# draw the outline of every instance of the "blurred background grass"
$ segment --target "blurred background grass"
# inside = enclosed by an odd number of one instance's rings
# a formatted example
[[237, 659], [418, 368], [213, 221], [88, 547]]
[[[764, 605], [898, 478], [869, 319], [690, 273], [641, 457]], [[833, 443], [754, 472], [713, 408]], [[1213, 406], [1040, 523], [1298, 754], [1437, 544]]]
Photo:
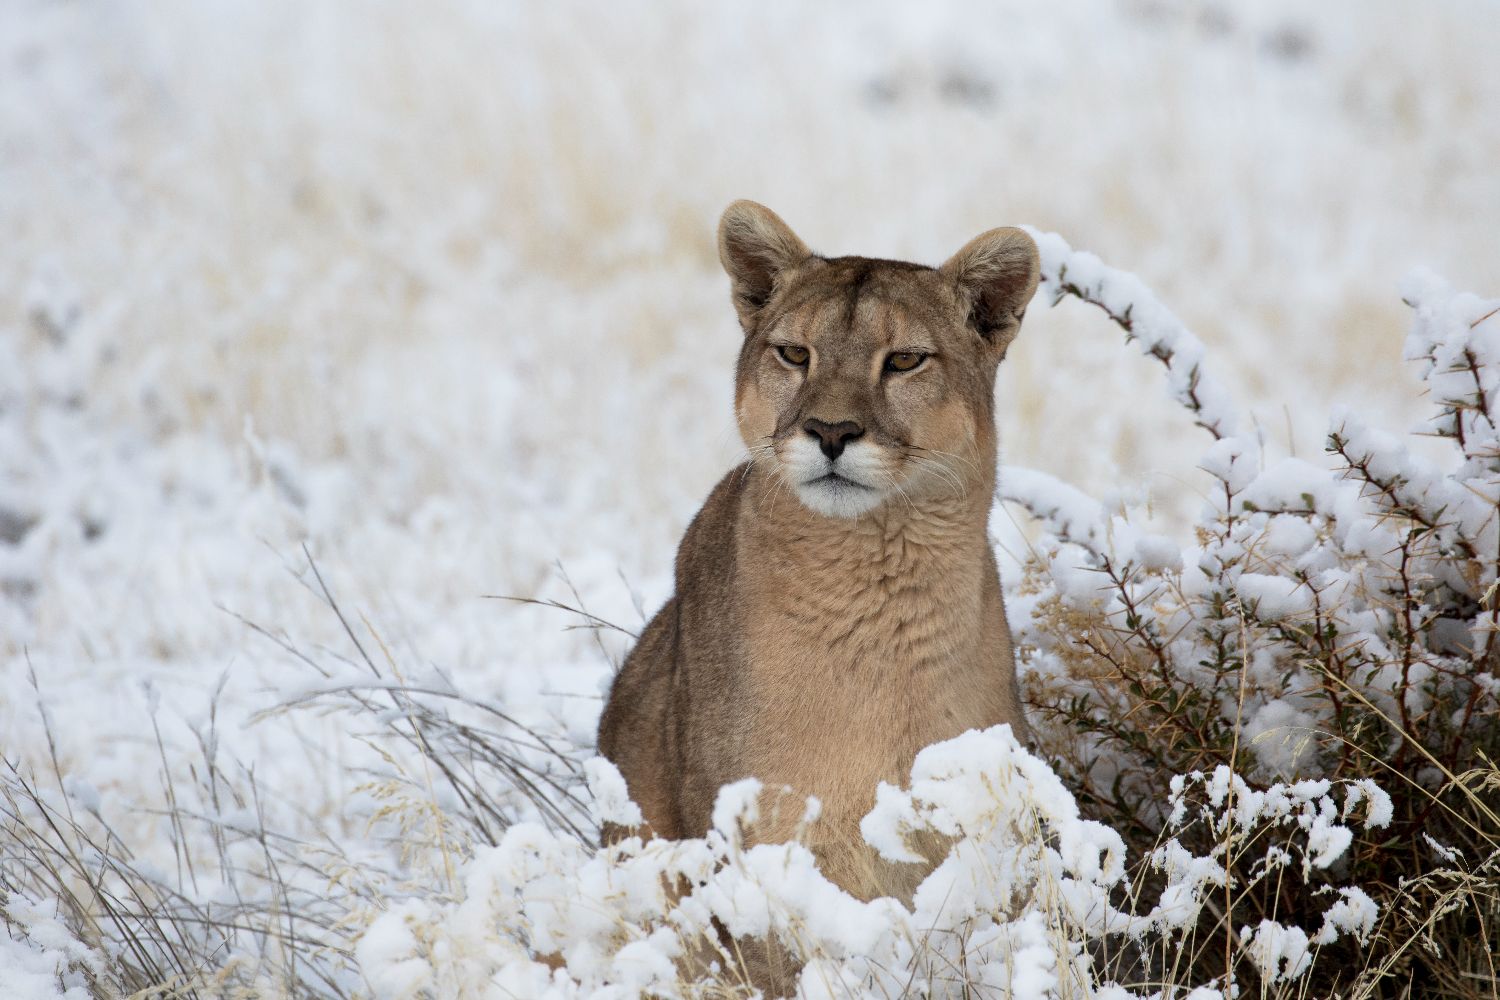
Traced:
[[[710, 241], [717, 210], [738, 195], [772, 204], [821, 252], [860, 252], [938, 261], [981, 228], [1023, 221], [1054, 231], [1143, 276], [1216, 350], [1215, 359], [1284, 445], [1289, 407], [1298, 448], [1316, 448], [1327, 395], [1405, 409], [1413, 382], [1394, 363], [1404, 322], [1395, 282], [1412, 264], [1430, 264], [1469, 288], [1500, 285], [1494, 246], [1500, 215], [1500, 83], [1488, 67], [1500, 30], [1500, 8], [1490, 3], [1229, 4], [1131, 0], [1109, 3], [793, 7], [686, 4], [33, 3], [11, 0], [4, 16], [4, 325], [25, 340], [39, 285], [60, 282], [89, 316], [106, 310], [117, 367], [150, 357], [150, 376], [101, 386], [122, 414], [238, 431], [244, 416], [315, 457], [371, 447], [370, 431], [327, 416], [329, 399], [364, 409], [381, 367], [439, 382], [462, 423], [484, 423], [483, 379], [518, 371], [537, 392], [505, 432], [527, 451], [552, 450], [559, 435], [601, 443], [588, 391], [646, 370], [681, 369], [715, 438], [642, 415], [619, 472], [635, 478], [690, 464], [700, 494], [727, 453], [725, 395], [736, 338]], [[1157, 402], [1148, 367], [1115, 349], [1114, 334], [1086, 316], [1039, 311], [1001, 381], [1008, 457], [1100, 487], [1176, 469], [1177, 419]], [[410, 399], [392, 434], [447, 417]]]

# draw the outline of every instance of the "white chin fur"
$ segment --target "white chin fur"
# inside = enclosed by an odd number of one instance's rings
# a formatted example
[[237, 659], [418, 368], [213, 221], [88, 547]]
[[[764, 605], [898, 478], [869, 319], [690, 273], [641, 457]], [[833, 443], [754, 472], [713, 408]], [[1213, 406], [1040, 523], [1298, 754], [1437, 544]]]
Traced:
[[883, 491], [863, 486], [844, 479], [821, 479], [813, 482], [798, 485], [795, 490], [798, 499], [807, 507], [817, 513], [834, 518], [853, 518], [873, 510], [884, 501]]
[[[796, 484], [794, 490], [799, 500], [809, 509], [825, 516], [840, 518], [854, 518], [878, 507], [886, 499], [884, 490], [862, 484], [870, 480], [879, 478], [880, 459], [873, 446], [857, 441], [847, 449], [837, 462], [829, 462], [811, 438], [793, 440], [782, 450], [781, 457], [786, 478]], [[835, 472], [839, 478], [823, 478]]]

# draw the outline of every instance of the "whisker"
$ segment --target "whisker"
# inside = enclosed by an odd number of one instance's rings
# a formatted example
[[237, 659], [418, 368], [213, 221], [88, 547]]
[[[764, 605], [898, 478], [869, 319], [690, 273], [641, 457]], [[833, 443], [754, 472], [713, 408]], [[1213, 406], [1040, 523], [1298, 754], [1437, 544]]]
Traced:
[[776, 505], [784, 488], [790, 488], [781, 469], [777, 468], [774, 478], [774, 489], [771, 496], [771, 502], [768, 516], [774, 516]]
[[744, 465], [740, 480], [740, 484], [742, 485], [757, 462], [768, 455], [775, 457], [775, 449], [774, 444], [761, 444], [756, 442], [773, 440], [771, 435], [766, 435], [756, 439], [746, 447], [745, 454], [748, 460]]
[[887, 489], [892, 490], [898, 494], [905, 502], [909, 509], [909, 513], [914, 516], [916, 513], [915, 505], [906, 489], [896, 482], [894, 473], [886, 470], [880, 470], [885, 479]]
[[773, 495], [775, 491], [779, 488], [779, 476], [774, 468], [770, 477], [763, 485], [757, 500], [758, 505], [766, 503]]
[[961, 499], [967, 495], [967, 484], [949, 467], [935, 460], [916, 455], [912, 455], [907, 457], [921, 468], [931, 470], [949, 489], [955, 497]]
[[936, 456], [963, 464], [977, 477], [981, 472], [979, 466], [972, 460], [956, 453], [924, 448], [920, 446], [908, 445], [908, 449], [913, 452], [923, 452], [923, 455], [913, 454], [907, 456], [913, 459], [927, 462], [941, 468], [956, 479], [962, 484], [958, 490], [959, 496], [966, 495], [968, 486], [949, 463], [930, 456]]
[[909, 450], [923, 452], [929, 455], [950, 459], [964, 464], [977, 475], [982, 471], [977, 463], [971, 459], [954, 453], [934, 449], [930, 449], [915, 445], [903, 446]]
[[788, 486], [783, 469], [777, 464], [772, 464], [771, 469], [771, 477], [758, 498], [758, 504], [766, 504], [768, 500], [767, 516], [773, 516], [782, 489]]

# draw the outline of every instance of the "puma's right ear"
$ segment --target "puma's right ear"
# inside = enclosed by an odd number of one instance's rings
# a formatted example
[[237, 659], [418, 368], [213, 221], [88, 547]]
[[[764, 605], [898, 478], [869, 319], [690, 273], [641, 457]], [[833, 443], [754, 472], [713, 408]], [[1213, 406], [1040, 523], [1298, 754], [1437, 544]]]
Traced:
[[721, 263], [731, 280], [733, 303], [746, 334], [752, 330], [755, 314], [769, 301], [778, 273], [811, 257], [811, 252], [784, 221], [768, 208], [753, 201], [740, 200], [731, 204], [722, 215], [718, 231], [718, 249]]

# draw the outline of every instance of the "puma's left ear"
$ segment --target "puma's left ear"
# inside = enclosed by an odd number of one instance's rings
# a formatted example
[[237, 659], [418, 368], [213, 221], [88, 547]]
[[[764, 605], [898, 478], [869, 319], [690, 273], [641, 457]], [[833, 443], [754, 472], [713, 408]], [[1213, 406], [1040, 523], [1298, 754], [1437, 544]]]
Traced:
[[1003, 353], [1018, 331], [1026, 308], [1034, 294], [1039, 280], [1039, 258], [1036, 244], [1027, 233], [1017, 228], [997, 228], [974, 238], [940, 267], [940, 272], [955, 282], [969, 310], [968, 324], [988, 343]]

